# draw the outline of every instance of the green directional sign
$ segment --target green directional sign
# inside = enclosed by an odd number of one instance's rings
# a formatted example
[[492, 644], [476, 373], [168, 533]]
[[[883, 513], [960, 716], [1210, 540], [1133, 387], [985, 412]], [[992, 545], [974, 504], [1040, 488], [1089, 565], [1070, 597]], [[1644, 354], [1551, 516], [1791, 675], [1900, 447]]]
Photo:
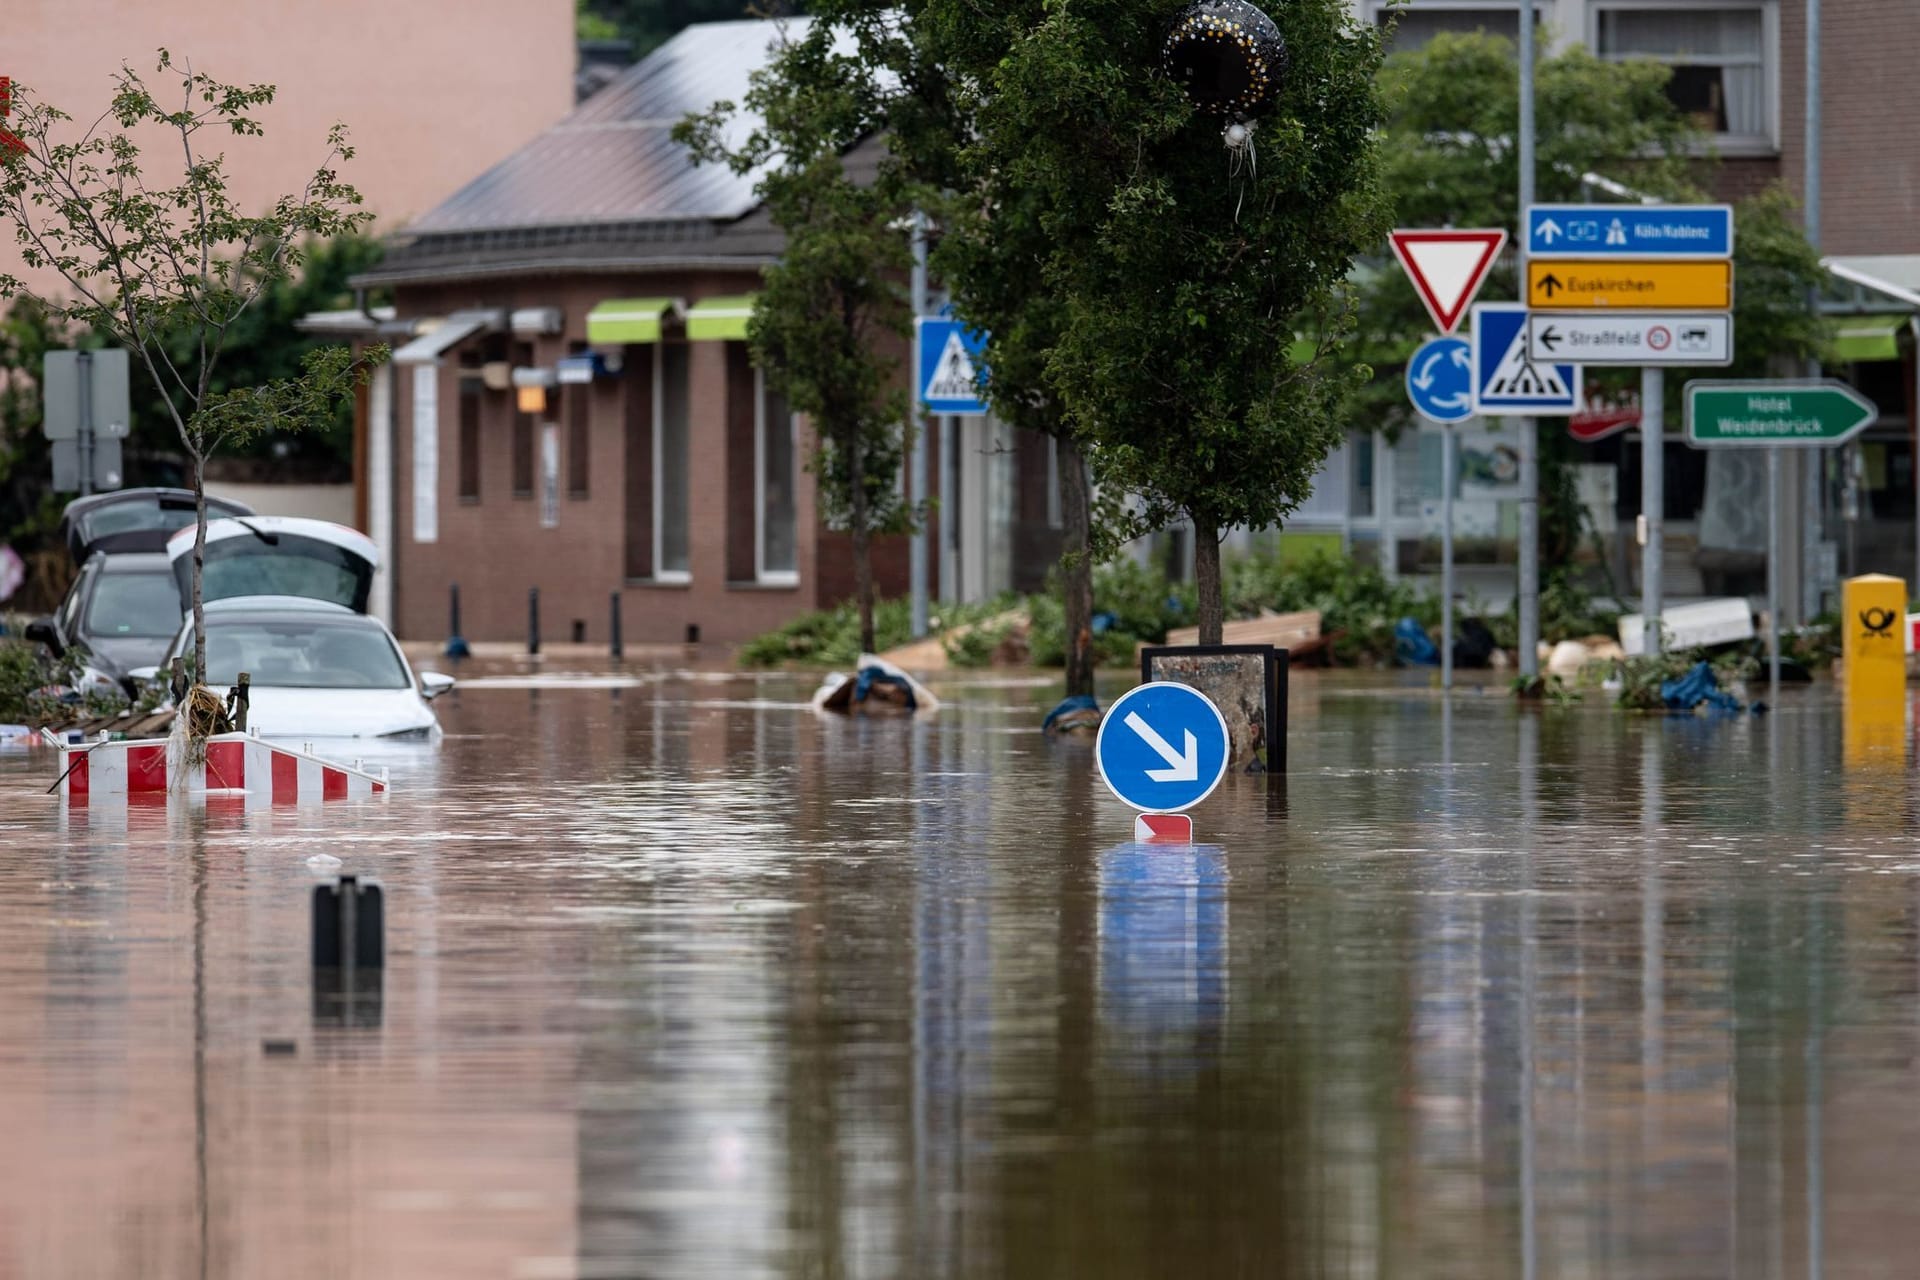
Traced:
[[1836, 380], [1761, 380], [1739, 381], [1698, 380], [1687, 382], [1684, 393], [1685, 427], [1688, 442], [1698, 447], [1828, 446], [1847, 441], [1878, 419], [1878, 407], [1853, 388]]

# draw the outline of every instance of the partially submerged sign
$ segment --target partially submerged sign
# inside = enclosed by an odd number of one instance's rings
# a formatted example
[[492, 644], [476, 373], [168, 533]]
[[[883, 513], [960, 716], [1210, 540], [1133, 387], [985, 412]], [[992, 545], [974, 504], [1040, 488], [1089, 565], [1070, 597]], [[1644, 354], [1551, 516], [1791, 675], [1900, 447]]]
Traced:
[[1101, 724], [1094, 748], [1101, 778], [1118, 800], [1132, 808], [1153, 814], [1182, 811], [1200, 802], [1216, 788], [1227, 771], [1230, 745], [1226, 723], [1220, 711], [1205, 694], [1184, 684], [1162, 681], [1137, 686], [1112, 704]]

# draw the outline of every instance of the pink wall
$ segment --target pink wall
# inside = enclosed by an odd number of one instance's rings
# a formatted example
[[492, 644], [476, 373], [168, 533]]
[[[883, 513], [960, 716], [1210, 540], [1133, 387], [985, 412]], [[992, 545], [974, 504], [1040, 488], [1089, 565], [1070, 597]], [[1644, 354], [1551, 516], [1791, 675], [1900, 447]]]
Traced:
[[[341, 170], [379, 216], [375, 232], [395, 231], [542, 131], [572, 108], [573, 0], [112, 0], [5, 0], [0, 70], [77, 119], [90, 121], [108, 102], [112, 75], [123, 61], [144, 74], [152, 70], [160, 46], [224, 82], [276, 84], [278, 100], [263, 112], [264, 139], [223, 139], [237, 194], [248, 206], [301, 186], [324, 156], [325, 130], [337, 120], [348, 125], [359, 154]], [[19, 270], [10, 226], [0, 231], [0, 271]]]

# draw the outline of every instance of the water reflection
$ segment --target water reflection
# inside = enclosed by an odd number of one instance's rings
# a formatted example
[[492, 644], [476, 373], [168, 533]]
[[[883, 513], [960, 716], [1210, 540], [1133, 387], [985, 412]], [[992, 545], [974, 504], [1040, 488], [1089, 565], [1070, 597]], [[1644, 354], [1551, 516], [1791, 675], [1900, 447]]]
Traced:
[[[1639, 718], [1345, 678], [1296, 681], [1290, 778], [1230, 777], [1198, 815], [1201, 847], [1122, 845], [1131, 820], [1094, 781], [1087, 749], [1030, 734], [1050, 688], [949, 689], [933, 722], [823, 720], [804, 708], [805, 681], [661, 677], [614, 689], [460, 689], [445, 706], [446, 743], [396, 759], [389, 801], [305, 810], [60, 812], [33, 756], [0, 763], [0, 1091], [13, 1119], [0, 1164], [0, 1275], [1128, 1276], [1271, 1274], [1449, 1277], [1899, 1274], [1919, 1244], [1920, 1128], [1907, 1118], [1920, 1055], [1920, 854], [1908, 743], [1852, 760], [1841, 710], [1816, 690], [1757, 720]], [[315, 1004], [306, 919], [316, 852], [386, 885], [389, 953], [377, 1020]]]

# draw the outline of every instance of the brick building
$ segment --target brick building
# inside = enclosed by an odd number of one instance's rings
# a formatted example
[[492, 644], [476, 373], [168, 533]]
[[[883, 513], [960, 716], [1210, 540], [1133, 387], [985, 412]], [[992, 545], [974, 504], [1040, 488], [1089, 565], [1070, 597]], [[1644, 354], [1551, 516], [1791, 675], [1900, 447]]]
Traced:
[[[357, 153], [341, 173], [363, 193], [383, 232], [396, 228], [536, 135], [571, 108], [576, 57], [574, 5], [566, 0], [334, 0], [252, 0], [244, 4], [215, 4], [202, 0], [25, 0], [5, 6], [5, 38], [0, 70], [84, 124], [105, 108], [121, 65], [151, 74], [159, 47], [223, 82], [277, 85], [276, 101], [254, 112], [265, 128], [265, 142], [232, 147], [232, 195], [246, 211], [302, 186], [326, 155], [326, 130], [337, 121], [347, 124]], [[37, 287], [53, 288], [53, 272], [25, 269], [11, 234], [0, 238], [0, 272], [21, 274]]]
[[[848, 537], [825, 527], [806, 465], [812, 449], [805, 426], [766, 386], [743, 341], [761, 271], [782, 249], [782, 239], [753, 197], [754, 181], [718, 166], [696, 167], [669, 135], [676, 121], [723, 98], [739, 102], [777, 35], [777, 23], [748, 21], [697, 25], [680, 34], [540, 136], [410, 224], [360, 286], [392, 290], [392, 312], [309, 317], [309, 327], [393, 342], [396, 354], [366, 396], [360, 478], [366, 524], [389, 566], [374, 603], [404, 637], [443, 635], [450, 584], [461, 584], [465, 635], [505, 640], [525, 635], [528, 589], [539, 588], [545, 636], [605, 641], [610, 592], [622, 590], [625, 636], [635, 642], [740, 641], [853, 593]], [[953, 430], [928, 429], [946, 536], [930, 555], [935, 590], [943, 599], [1038, 586], [1057, 553], [1046, 439], [1019, 439], [987, 420], [952, 420]], [[907, 539], [878, 539], [874, 564], [883, 596], [907, 590]], [[847, 158], [852, 172], [876, 162], [876, 142]]]

